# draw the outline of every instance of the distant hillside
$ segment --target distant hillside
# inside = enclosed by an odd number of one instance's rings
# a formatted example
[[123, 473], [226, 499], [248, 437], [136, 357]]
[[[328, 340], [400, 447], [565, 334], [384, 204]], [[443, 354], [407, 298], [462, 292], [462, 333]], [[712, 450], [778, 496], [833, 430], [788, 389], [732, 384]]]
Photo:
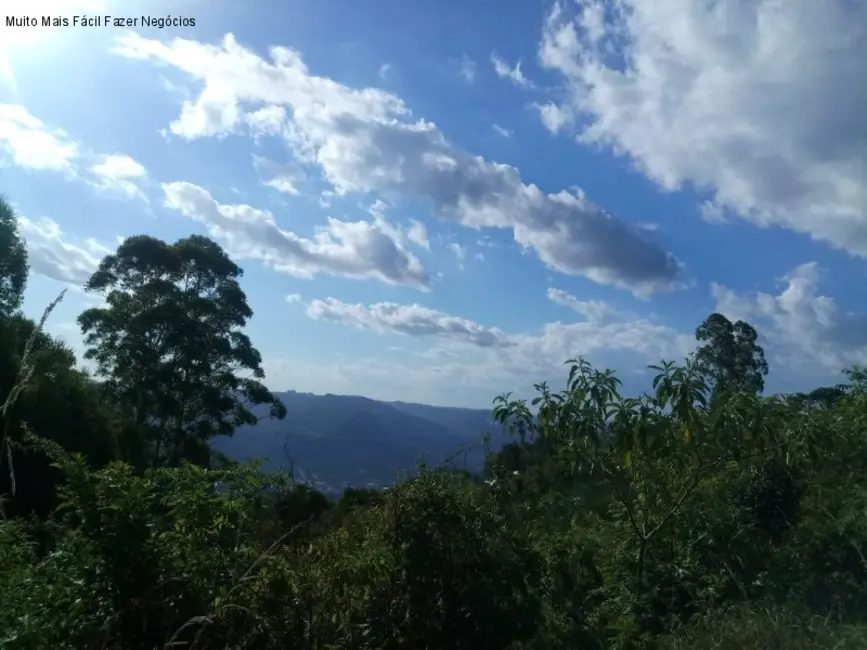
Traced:
[[[491, 434], [493, 447], [501, 446], [503, 437], [492, 422], [490, 410], [440, 407], [399, 402], [389, 403], [356, 396], [316, 395], [291, 391], [277, 394], [288, 409], [285, 420], [263, 420], [256, 426], [239, 428], [232, 437], [217, 437], [212, 442], [213, 448], [236, 460], [265, 458], [265, 471], [294, 468], [297, 478], [311, 481], [325, 491], [337, 491], [343, 486], [385, 486], [393, 483], [402, 471], [412, 471], [422, 456], [435, 465], [455, 455], [455, 465], [473, 471], [480, 471], [484, 463], [484, 451], [478, 446], [485, 431]], [[461, 456], [460, 450], [475, 446]]]
[[488, 431], [492, 432], [496, 428], [493, 422], [490, 409], [477, 409], [446, 407], [440, 407], [422, 404], [399, 402], [390, 402], [389, 405], [405, 413], [435, 422], [455, 433], [472, 437], [478, 437], [481, 432]]

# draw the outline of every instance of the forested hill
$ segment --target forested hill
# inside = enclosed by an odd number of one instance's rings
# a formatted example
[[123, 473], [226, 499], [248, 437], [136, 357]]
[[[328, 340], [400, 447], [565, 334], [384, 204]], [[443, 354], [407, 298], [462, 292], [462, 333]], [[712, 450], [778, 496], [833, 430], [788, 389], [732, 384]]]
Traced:
[[218, 436], [211, 441], [212, 447], [234, 460], [265, 459], [264, 471], [281, 469], [293, 471], [296, 479], [306, 482], [325, 492], [334, 493], [344, 486], [361, 487], [382, 487], [393, 484], [402, 474], [413, 472], [421, 458], [436, 466], [451, 458], [456, 466], [478, 474], [483, 470], [485, 454], [481, 444], [483, 434], [490, 433], [492, 447], [496, 450], [503, 444], [502, 426], [493, 422], [490, 409], [451, 408], [399, 402], [389, 403], [362, 397], [330, 394], [318, 395], [288, 391], [274, 394], [287, 408], [287, 417], [283, 419], [263, 419], [257, 425], [240, 427], [232, 436]]

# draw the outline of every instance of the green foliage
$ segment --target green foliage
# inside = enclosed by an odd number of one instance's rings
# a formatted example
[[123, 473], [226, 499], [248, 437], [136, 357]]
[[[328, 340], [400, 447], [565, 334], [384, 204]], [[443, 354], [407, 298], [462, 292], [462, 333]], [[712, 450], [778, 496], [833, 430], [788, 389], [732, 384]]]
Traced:
[[17, 221], [15, 214], [12, 208], [4, 198], [0, 195], [0, 320], [9, 317], [20, 307], [27, 280], [28, 268], [28, 259], [25, 245], [18, 232]]
[[[681, 365], [661, 361], [649, 393], [628, 398], [612, 370], [597, 370], [584, 360], [571, 360], [563, 391], [540, 383], [531, 402], [500, 396], [493, 417], [514, 439], [487, 459], [484, 482], [452, 468], [428, 468], [382, 492], [348, 489], [336, 505], [308, 486], [209, 454], [207, 439], [256, 420], [251, 407], [262, 404], [279, 418], [285, 411], [261, 383], [261, 358], [242, 330], [251, 313], [237, 281], [242, 271], [210, 240], [193, 236], [170, 245], [149, 237], [133, 237], [103, 261], [87, 288], [104, 294], [108, 307], [88, 310], [79, 319], [103, 381], [98, 383], [77, 369], [71, 351], [14, 310], [23, 283], [15, 260], [0, 269], [0, 300], [7, 310], [0, 322], [0, 388], [6, 396], [2, 419], [4, 519], [0, 520], [0, 648], [55, 650], [86, 648], [125, 650], [186, 647], [202, 650], [548, 650], [561, 648], [674, 650], [851, 649], [867, 647], [867, 388], [867, 370], [847, 370], [845, 384], [796, 395], [761, 397], [767, 367], [753, 327], [713, 314], [698, 328], [699, 352]], [[16, 251], [14, 219], [0, 210], [0, 247]]]
[[697, 351], [696, 358], [713, 379], [715, 392], [720, 393], [731, 390], [741, 390], [760, 393], [764, 390], [764, 377], [769, 371], [762, 347], [757, 344], [758, 335], [753, 327], [743, 321], [738, 321], [733, 324], [725, 317], [717, 313], [713, 313], [697, 328], [696, 337], [702, 344]]
[[867, 458], [867, 383], [856, 369], [842, 395], [829, 405], [730, 391], [712, 398], [704, 368], [697, 362], [658, 365], [653, 393], [634, 398], [622, 397], [615, 375], [572, 361], [565, 390], [555, 393], [542, 383], [533, 403], [499, 397], [494, 414], [519, 439], [488, 460], [488, 480], [480, 484], [450, 469], [427, 470], [385, 492], [351, 491], [334, 507], [315, 491], [242, 464], [212, 471], [191, 465], [137, 471], [117, 461], [94, 471], [81, 456], [31, 436], [30, 445], [51, 457], [65, 478], [60, 506], [46, 523], [33, 526], [11, 520], [0, 525], [0, 556], [5, 570], [0, 598], [0, 624], [7, 648], [155, 648], [172, 641], [200, 648], [277, 648], [362, 650], [476, 648], [540, 650], [550, 648], [853, 648], [866, 641], [867, 575], [863, 544], [867, 536], [867, 483], [860, 470]]
[[863, 626], [829, 625], [827, 620], [801, 612], [794, 612], [774, 607], [766, 608], [760, 606], [727, 613], [716, 613], [699, 617], [694, 626], [662, 639], [658, 646], [659, 650], [739, 650], [757, 648], [769, 650], [856, 650], [864, 647], [867, 636], [867, 629]]
[[[241, 329], [252, 314], [237, 280], [243, 272], [218, 245], [205, 237], [191, 236], [171, 245], [148, 236], [126, 238], [115, 254], [105, 257], [85, 287], [89, 291], [102, 293], [108, 307], [87, 309], [78, 319], [88, 347], [85, 358], [92, 359], [118, 401], [128, 412], [138, 432], [150, 431], [153, 462], [175, 465], [185, 459], [207, 466], [211, 457], [206, 441], [214, 435], [230, 435], [239, 425], [256, 423], [257, 417], [248, 407], [265, 404], [270, 406], [270, 416], [285, 417], [285, 408], [259, 381], [263, 376], [261, 356]], [[239, 372], [250, 372], [250, 378], [239, 378]]]
[[[860, 548], [866, 532], [850, 527], [867, 523], [866, 508], [858, 505], [867, 485], [853, 470], [865, 460], [864, 417], [856, 415], [865, 406], [863, 373], [851, 372], [852, 384], [829, 404], [757, 397], [752, 390], [718, 392], [701, 359], [679, 367], [667, 363], [656, 367], [655, 393], [635, 399], [622, 397], [612, 373], [594, 370], [584, 362], [572, 362], [566, 389], [558, 394], [540, 384], [533, 414], [525, 402], [498, 398], [494, 416], [527, 442], [507, 446], [488, 466], [518, 524], [535, 521], [529, 538], [551, 542], [565, 535], [586, 569], [569, 573], [590, 580], [589, 597], [580, 607], [594, 623], [596, 645], [603, 647], [647, 643], [668, 630], [677, 630], [711, 608], [769, 598], [784, 603], [793, 598], [810, 612], [839, 621], [863, 620], [866, 566]], [[549, 636], [539, 647], [563, 647], [566, 638], [587, 637], [587, 620], [563, 618], [563, 612], [574, 610], [575, 586], [555, 589], [543, 601], [558, 604], [543, 626]]]
[[85, 374], [76, 368], [74, 354], [66, 345], [43, 332], [40, 325], [18, 314], [0, 323], [0, 386], [0, 395], [15, 395], [5, 409], [5, 418], [2, 423], [3, 443], [0, 447], [3, 471], [0, 475], [0, 493], [12, 496], [5, 509], [7, 514], [47, 516], [56, 505], [55, 488], [61, 477], [41, 454], [29, 450], [23, 443], [24, 426], [39, 436], [60, 444], [69, 451], [81, 453], [92, 465], [99, 466], [119, 457], [119, 450], [115, 422], [102, 402], [99, 387]]
[[[242, 599], [245, 573], [264, 551], [254, 531], [266, 510], [264, 484], [257, 467], [241, 467], [226, 471], [207, 471], [191, 466], [175, 469], [149, 470], [139, 477], [127, 465], [116, 463], [92, 472], [79, 456], [63, 456], [56, 463], [69, 480], [62, 490], [62, 502], [53, 520], [57, 531], [50, 550], [22, 572], [20, 559], [10, 587], [0, 594], [0, 629], [7, 630], [7, 647], [83, 648], [88, 647], [146, 648], [161, 646], [184, 622], [206, 612], [215, 619], [208, 625], [226, 636], [225, 618], [236, 594]], [[22, 535], [14, 523], [4, 523], [0, 529], [0, 536]]]

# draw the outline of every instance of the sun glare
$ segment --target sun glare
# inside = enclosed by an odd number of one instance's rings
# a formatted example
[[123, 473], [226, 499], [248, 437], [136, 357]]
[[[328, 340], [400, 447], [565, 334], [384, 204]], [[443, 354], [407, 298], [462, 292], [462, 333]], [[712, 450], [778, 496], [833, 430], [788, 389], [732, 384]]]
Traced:
[[[36, 43], [43, 43], [51, 38], [52, 34], [57, 32], [64, 28], [43, 27], [41, 23], [43, 16], [72, 18], [75, 14], [100, 11], [105, 7], [105, 2], [101, 0], [6, 0], [2, 2], [3, 8], [3, 21], [0, 25], [0, 51], [10, 52], [11, 50]], [[8, 17], [21, 18], [28, 18], [35, 21], [36, 25], [28, 26], [12, 26], [7, 24]]]
[[[71, 20], [74, 15], [102, 13], [106, 8], [106, 0], [0, 0], [3, 7], [2, 18], [0, 25], [0, 87], [4, 81], [14, 90], [18, 87], [15, 81], [14, 68], [25, 64], [27, 57], [37, 50], [44, 51], [61, 32], [69, 34], [73, 27], [42, 27], [43, 17], [67, 17]], [[13, 19], [28, 19], [24, 26], [9, 22]], [[83, 30], [81, 35], [86, 36], [86, 28], [77, 28]]]

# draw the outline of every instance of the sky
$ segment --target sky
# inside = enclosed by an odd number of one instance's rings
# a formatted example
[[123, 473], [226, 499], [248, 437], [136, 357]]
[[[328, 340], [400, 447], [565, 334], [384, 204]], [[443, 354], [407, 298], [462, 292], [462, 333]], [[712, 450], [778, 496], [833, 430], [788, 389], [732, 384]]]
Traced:
[[[695, 329], [713, 311], [753, 324], [770, 363], [767, 392], [801, 390], [841, 381], [841, 369], [867, 362], [867, 118], [867, 3], [862, 0], [607, 0], [364, 0], [149, 0], [5, 0], [5, 17], [66, 17], [69, 26], [0, 26], [0, 190], [16, 209], [32, 267], [23, 310], [36, 318], [62, 288], [70, 288], [46, 327], [82, 353], [76, 316], [100, 300], [80, 289], [101, 259], [126, 237], [144, 233], [172, 242], [194, 233], [212, 237], [245, 269], [242, 284], [254, 314], [246, 329], [263, 355], [266, 383], [272, 390], [339, 393], [444, 405], [486, 407], [502, 391], [530, 397], [533, 383], [564, 384], [566, 360], [579, 356], [617, 371], [627, 393], [647, 389], [650, 364], [683, 358], [696, 348]], [[103, 17], [102, 25], [74, 25], [74, 16]]]

